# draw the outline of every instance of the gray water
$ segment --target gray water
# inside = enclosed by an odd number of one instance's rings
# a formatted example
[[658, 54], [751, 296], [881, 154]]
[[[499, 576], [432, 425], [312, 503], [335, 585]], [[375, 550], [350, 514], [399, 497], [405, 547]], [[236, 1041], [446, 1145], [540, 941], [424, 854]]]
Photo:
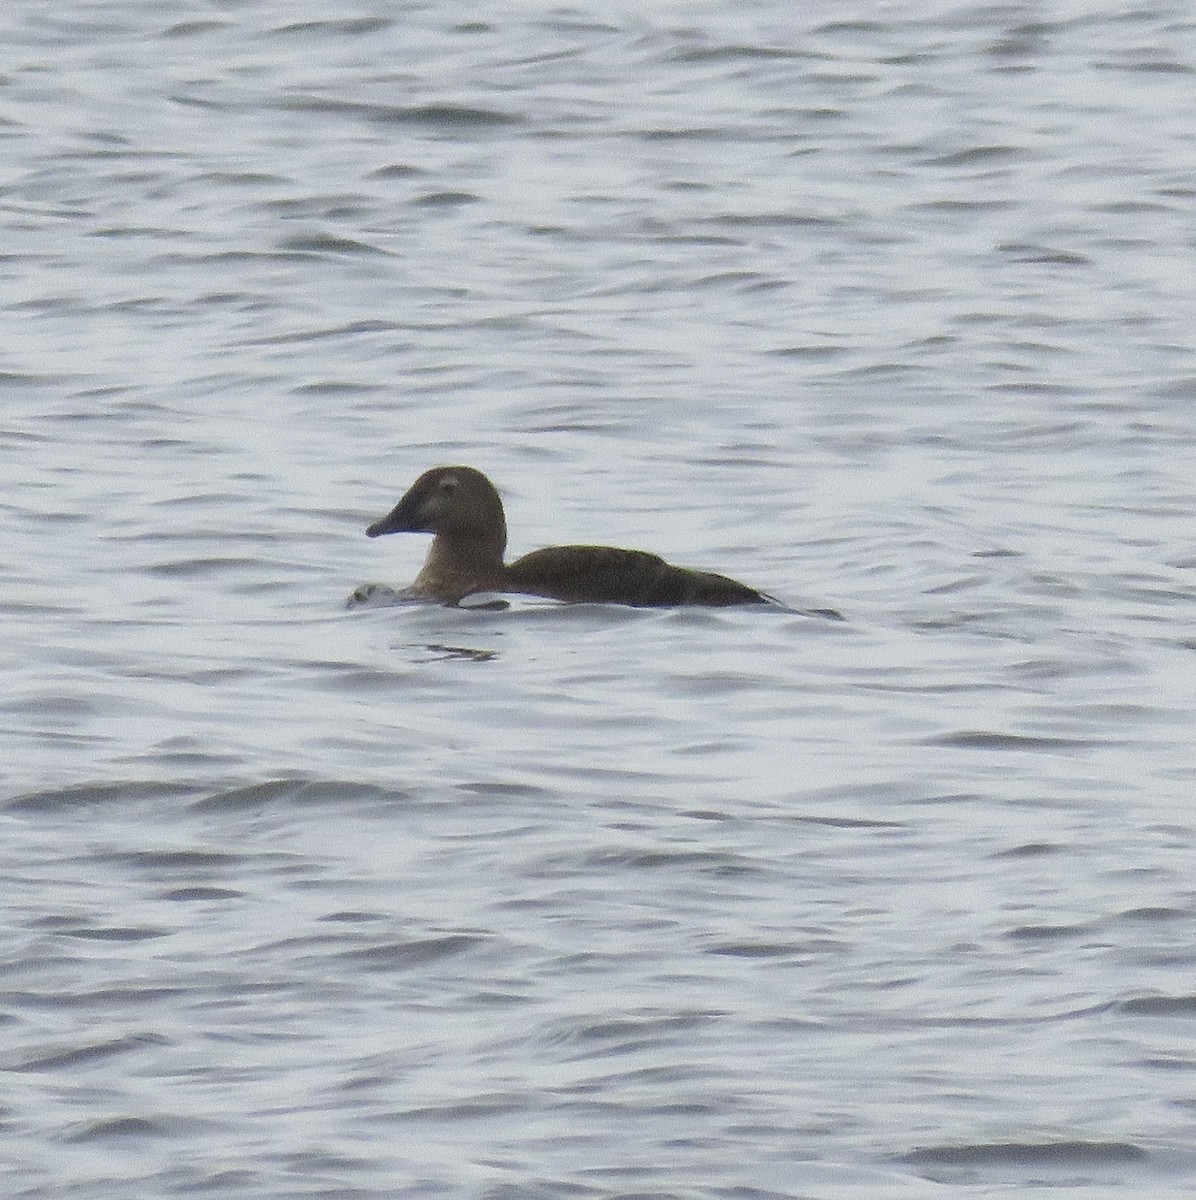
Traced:
[[[1196, 509], [1196, 19], [1187, 3], [448, 3], [78, 0], [0, 8], [0, 403], [4, 471], [0, 902], [0, 1189], [9, 1197], [678, 1198], [1188, 1195], [1196, 1177], [1196, 886], [1195, 879]], [[651, 611], [518, 600], [508, 611], [342, 607], [359, 583], [410, 581], [428, 539], [363, 537], [418, 472], [442, 462], [479, 466], [503, 489], [515, 553], [555, 542], [607, 541], [732, 574], [799, 607], [838, 608], [843, 623], [778, 611]]]

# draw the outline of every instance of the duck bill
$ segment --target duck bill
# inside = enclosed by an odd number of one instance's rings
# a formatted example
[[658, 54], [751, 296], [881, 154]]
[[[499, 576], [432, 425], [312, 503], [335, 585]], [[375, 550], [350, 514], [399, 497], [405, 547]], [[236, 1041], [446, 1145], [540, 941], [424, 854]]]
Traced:
[[367, 527], [366, 534], [372, 538], [388, 534], [404, 532], [427, 532], [412, 505], [406, 504], [404, 499], [390, 513]]

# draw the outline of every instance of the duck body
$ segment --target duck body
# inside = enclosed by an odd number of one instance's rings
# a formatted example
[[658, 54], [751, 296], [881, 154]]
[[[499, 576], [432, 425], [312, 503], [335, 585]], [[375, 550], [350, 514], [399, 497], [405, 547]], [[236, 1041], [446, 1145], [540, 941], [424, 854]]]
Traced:
[[546, 547], [505, 564], [506, 526], [502, 501], [490, 480], [474, 468], [459, 466], [433, 468], [419, 477], [390, 513], [366, 529], [370, 538], [397, 532], [428, 532], [435, 535], [429, 554], [410, 591], [414, 595], [452, 605], [474, 592], [500, 592], [539, 596], [569, 602], [597, 602], [649, 607], [692, 605], [717, 606], [773, 603], [769, 596], [723, 575], [675, 566], [652, 553], [604, 546], [576, 545]]

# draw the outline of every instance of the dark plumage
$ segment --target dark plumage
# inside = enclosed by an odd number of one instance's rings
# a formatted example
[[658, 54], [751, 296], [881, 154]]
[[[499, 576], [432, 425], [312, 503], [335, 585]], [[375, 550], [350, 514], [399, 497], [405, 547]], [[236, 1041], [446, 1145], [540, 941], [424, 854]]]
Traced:
[[600, 546], [576, 545], [547, 547], [505, 564], [506, 527], [502, 501], [488, 477], [471, 467], [436, 467], [420, 476], [390, 513], [366, 529], [370, 537], [399, 532], [419, 532], [435, 534], [429, 554], [411, 589], [414, 594], [454, 605], [473, 592], [501, 592], [533, 595], [574, 602], [602, 602], [641, 606], [709, 605], [716, 606], [771, 603], [771, 597], [720, 574], [674, 566], [647, 552]]

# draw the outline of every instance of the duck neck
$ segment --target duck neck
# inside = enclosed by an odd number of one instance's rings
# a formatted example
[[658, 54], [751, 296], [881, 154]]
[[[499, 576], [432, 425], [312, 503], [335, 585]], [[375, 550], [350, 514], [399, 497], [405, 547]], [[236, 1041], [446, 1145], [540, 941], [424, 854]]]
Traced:
[[504, 570], [505, 533], [499, 532], [497, 536], [472, 537], [436, 535], [414, 586], [426, 594], [451, 603], [472, 591], [488, 590], [500, 586]]
[[434, 538], [427, 561], [447, 565], [475, 567], [480, 570], [502, 570], [505, 547], [505, 535], [496, 536], [469, 537], [458, 535], [450, 536], [438, 533]]

